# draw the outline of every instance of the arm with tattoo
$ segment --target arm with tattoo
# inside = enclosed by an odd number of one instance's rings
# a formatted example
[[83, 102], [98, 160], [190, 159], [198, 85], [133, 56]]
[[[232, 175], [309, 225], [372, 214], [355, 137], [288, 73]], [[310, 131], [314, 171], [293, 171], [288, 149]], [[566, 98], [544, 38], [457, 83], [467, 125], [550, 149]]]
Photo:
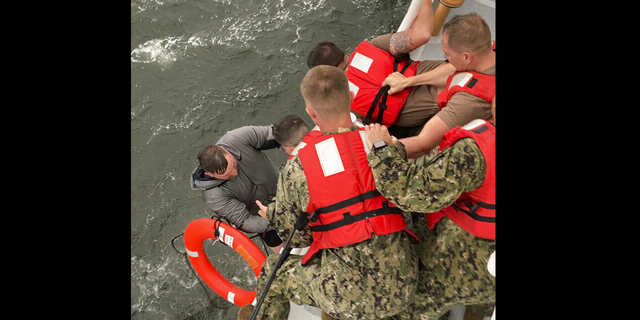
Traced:
[[390, 48], [391, 54], [395, 56], [399, 53], [408, 53], [418, 47], [415, 44], [412, 38], [407, 31], [398, 32], [393, 34], [390, 39]]
[[433, 13], [432, 0], [424, 0], [420, 7], [419, 11], [410, 28], [404, 31], [398, 32], [393, 34], [390, 39], [390, 53], [396, 55], [399, 53], [408, 53], [425, 44], [430, 40], [431, 34], [433, 27]]

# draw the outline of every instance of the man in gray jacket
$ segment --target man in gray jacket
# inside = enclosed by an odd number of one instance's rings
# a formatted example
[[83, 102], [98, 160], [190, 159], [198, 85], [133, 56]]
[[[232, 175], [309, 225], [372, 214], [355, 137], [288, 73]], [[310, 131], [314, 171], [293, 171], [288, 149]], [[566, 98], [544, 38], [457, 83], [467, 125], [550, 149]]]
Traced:
[[207, 206], [218, 215], [225, 218], [235, 227], [247, 233], [259, 233], [267, 245], [278, 251], [282, 242], [273, 228], [269, 227], [269, 221], [258, 215], [258, 207], [254, 201], [259, 200], [263, 203], [270, 203], [275, 196], [278, 176], [274, 166], [262, 151], [281, 146], [273, 137], [271, 126], [245, 126], [227, 132], [214, 145], [210, 145], [203, 149], [198, 155], [199, 164], [192, 173], [190, 182], [192, 190], [201, 190]]

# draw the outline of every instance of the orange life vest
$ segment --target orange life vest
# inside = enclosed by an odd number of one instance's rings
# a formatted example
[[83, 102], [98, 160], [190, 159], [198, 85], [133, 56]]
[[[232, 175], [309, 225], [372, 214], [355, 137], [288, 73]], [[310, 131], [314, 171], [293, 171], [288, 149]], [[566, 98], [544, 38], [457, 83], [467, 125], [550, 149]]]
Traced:
[[440, 144], [439, 151], [451, 146], [460, 139], [469, 137], [473, 139], [480, 149], [485, 160], [485, 174], [483, 184], [471, 192], [463, 193], [454, 204], [442, 210], [426, 215], [428, 228], [433, 229], [439, 220], [446, 216], [467, 231], [475, 236], [486, 239], [495, 240], [495, 126], [488, 121], [477, 119], [462, 127], [458, 126], [446, 132]]
[[367, 41], [363, 41], [356, 48], [354, 52], [350, 57], [348, 69], [346, 73], [349, 81], [350, 91], [355, 92], [355, 98], [351, 105], [351, 109], [362, 115], [364, 124], [377, 123], [388, 126], [393, 125], [396, 121], [401, 110], [412, 88], [410, 87], [392, 95], [388, 95], [389, 86], [382, 87], [382, 83], [391, 73], [398, 71], [407, 77], [415, 76], [419, 62], [408, 59], [397, 58], [386, 51], [378, 48]]
[[444, 108], [453, 95], [459, 92], [466, 92], [491, 103], [495, 94], [495, 75], [488, 75], [472, 71], [464, 71], [462, 72], [457, 72], [449, 76], [447, 80], [446, 87], [438, 96], [437, 103], [440, 109]]
[[[467, 92], [488, 102], [491, 103], [495, 94], [495, 75], [488, 75], [472, 71], [460, 71], [449, 76], [446, 83], [446, 87], [438, 96], [437, 103], [440, 109], [444, 108], [453, 95], [458, 92]], [[492, 50], [495, 51], [495, 41], [492, 41]]]
[[371, 233], [378, 235], [385, 235], [401, 231], [406, 231], [417, 239], [406, 227], [401, 210], [384, 198], [376, 189], [374, 178], [368, 163], [364, 145], [365, 141], [363, 128], [355, 131], [337, 134], [316, 135], [309, 139], [306, 146], [298, 151], [299, 156], [307, 181], [309, 193], [309, 204], [305, 211], [312, 216], [316, 216], [317, 220], [312, 218], [309, 224], [314, 240], [300, 263], [304, 264], [321, 249], [339, 247], [357, 243], [371, 238]]

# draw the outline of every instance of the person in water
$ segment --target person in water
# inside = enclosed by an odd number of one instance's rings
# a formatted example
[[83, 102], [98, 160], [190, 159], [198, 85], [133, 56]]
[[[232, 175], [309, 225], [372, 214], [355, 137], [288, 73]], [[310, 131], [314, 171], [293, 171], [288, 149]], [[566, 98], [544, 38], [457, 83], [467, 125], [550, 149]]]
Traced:
[[267, 220], [258, 215], [259, 208], [255, 202], [257, 200], [267, 203], [271, 202], [276, 193], [276, 185], [278, 177], [275, 167], [262, 151], [280, 146], [278, 142], [273, 138], [271, 126], [245, 126], [226, 132], [215, 144], [205, 147], [197, 156], [199, 163], [192, 173], [190, 183], [192, 190], [201, 190], [206, 206], [217, 215], [228, 220], [231, 225], [244, 232], [251, 233], [259, 233], [266, 243], [275, 252], [279, 252], [282, 245], [282, 241]]
[[[452, 65], [440, 60], [431, 60], [397, 63], [396, 58], [408, 58], [408, 53], [427, 43], [430, 39], [433, 28], [433, 11], [431, 1], [427, 0], [422, 3], [417, 15], [409, 29], [399, 32], [394, 32], [376, 37], [368, 41], [363, 41], [357, 46], [352, 54], [348, 55], [334, 43], [326, 41], [318, 43], [309, 54], [307, 64], [309, 68], [319, 65], [329, 65], [336, 66], [346, 71], [351, 91], [354, 92], [355, 98], [350, 107], [361, 118], [366, 118], [370, 110], [372, 111], [369, 121], [373, 123], [381, 123], [388, 126], [393, 125], [397, 127], [414, 127], [423, 125], [439, 111], [437, 100], [438, 95], [445, 88], [446, 78], [456, 70]], [[384, 80], [395, 71], [408, 76], [415, 76], [420, 82], [400, 89], [392, 88], [387, 91], [388, 96], [377, 96], [385, 85]], [[382, 111], [378, 108], [371, 109], [372, 103], [376, 98], [383, 101], [386, 106], [381, 121], [378, 121], [378, 116]]]
[[[413, 308], [415, 319], [437, 319], [457, 304], [467, 305], [490, 304], [495, 302], [495, 279], [486, 267], [490, 256], [495, 250], [495, 125], [483, 119], [476, 119], [463, 126], [456, 127], [444, 133], [439, 152], [428, 160], [423, 157], [407, 161], [404, 145], [391, 137], [386, 127], [375, 124], [365, 127], [368, 146], [381, 145], [367, 156], [379, 192], [391, 202], [406, 211], [421, 212], [416, 223], [424, 240], [418, 250], [419, 264], [418, 287]], [[495, 95], [492, 115], [495, 121]]]
[[[416, 237], [406, 229], [403, 212], [390, 203], [376, 191], [372, 173], [367, 163], [363, 132], [352, 124], [349, 105], [354, 96], [349, 91], [348, 81], [344, 71], [336, 67], [323, 65], [310, 68], [300, 86], [307, 112], [319, 129], [318, 133], [309, 134], [303, 141], [306, 145], [287, 161], [279, 176], [276, 200], [261, 211], [278, 231], [281, 238], [295, 232], [291, 241], [292, 254], [278, 271], [258, 314], [260, 319], [287, 319], [290, 299], [293, 303], [314, 305], [322, 309], [326, 317], [345, 319], [379, 319], [393, 316], [410, 307], [417, 284], [417, 259], [412, 250], [410, 240]], [[278, 257], [268, 257], [258, 280], [258, 294], [264, 289], [264, 284]], [[312, 219], [302, 231], [294, 231], [294, 224], [300, 214]], [[253, 306], [244, 306], [241, 312], [250, 312]], [[307, 213], [315, 213], [312, 217]]]

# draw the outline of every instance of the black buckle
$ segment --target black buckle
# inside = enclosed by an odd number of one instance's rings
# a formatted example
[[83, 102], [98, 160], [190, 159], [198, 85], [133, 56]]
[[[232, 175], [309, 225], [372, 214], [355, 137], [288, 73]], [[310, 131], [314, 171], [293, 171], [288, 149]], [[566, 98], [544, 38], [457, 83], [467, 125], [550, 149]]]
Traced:
[[350, 212], [347, 212], [343, 214], [343, 220], [344, 224], [352, 224], [353, 222], [353, 218], [350, 214]]
[[464, 203], [467, 207], [471, 213], [475, 215], [476, 214], [476, 210], [478, 207], [478, 205], [476, 204], [471, 203], [471, 201], [467, 200], [465, 200]]

